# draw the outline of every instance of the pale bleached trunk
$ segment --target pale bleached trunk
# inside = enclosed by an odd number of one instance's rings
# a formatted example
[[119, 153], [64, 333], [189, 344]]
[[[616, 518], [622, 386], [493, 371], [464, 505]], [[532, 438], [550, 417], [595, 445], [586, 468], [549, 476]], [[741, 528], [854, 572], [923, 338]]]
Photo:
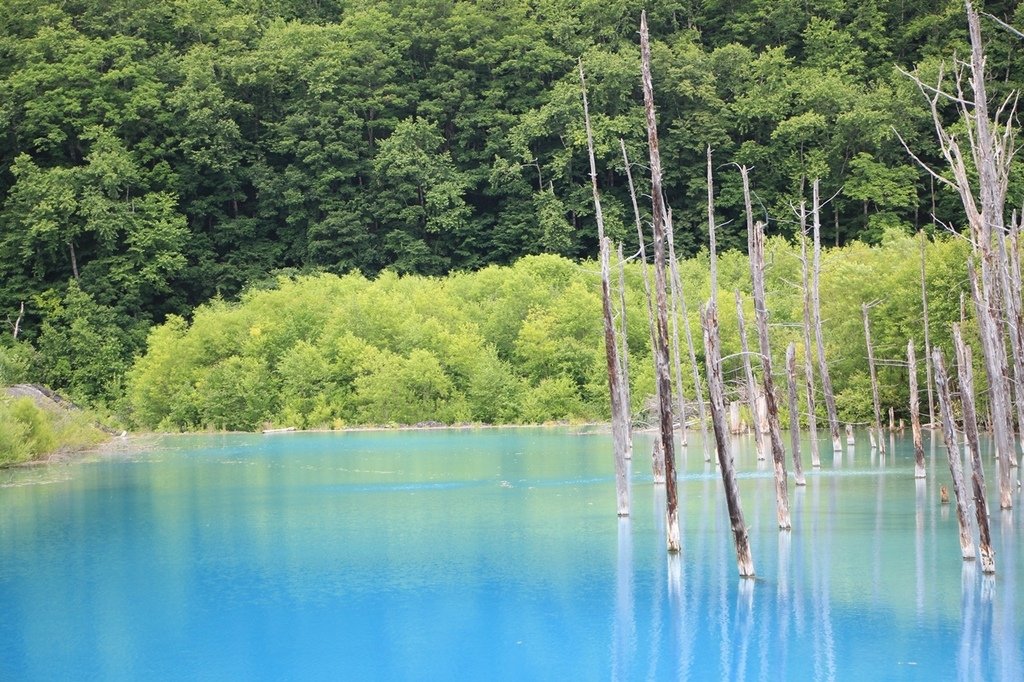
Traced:
[[632, 400], [630, 382], [628, 331], [625, 274], [625, 261], [623, 257], [623, 245], [619, 241], [617, 251], [619, 266], [619, 282], [620, 326], [619, 337], [621, 344], [619, 351], [620, 367], [620, 384], [622, 391], [622, 403], [624, 410], [627, 433], [627, 447], [626, 458], [632, 460], [633, 440]]
[[[768, 331], [768, 314], [765, 297], [764, 276], [764, 243], [763, 226], [760, 221], [755, 221], [752, 232], [748, 235], [748, 246], [755, 313], [755, 324], [757, 328], [762, 367], [764, 392], [775, 478], [778, 523], [780, 529], [787, 530], [792, 527], [789, 509], [787, 474], [785, 460], [785, 449], [782, 439], [775, 391]], [[745, 188], [748, 187], [747, 170], [744, 166], [740, 168]]]
[[925, 478], [926, 472], [920, 416], [916, 358], [913, 341], [911, 338], [908, 342], [907, 351], [909, 383], [909, 406], [911, 419], [915, 457], [915, 478]]
[[871, 340], [868, 307], [866, 304], [862, 304], [862, 315], [866, 342], [868, 362], [872, 388], [873, 407], [874, 415], [874, 427], [878, 442], [879, 452], [885, 455], [885, 443], [881, 423], [881, 413], [879, 389], [872, 342]]
[[581, 60], [579, 66], [591, 175], [591, 182], [600, 246], [602, 305], [607, 373], [610, 397], [618, 512], [618, 516], [627, 516], [630, 511], [630, 493], [627, 472], [628, 430], [624, 413], [616, 331], [613, 319], [610, 286], [610, 242], [604, 234], [603, 215], [597, 181], [597, 174], [583, 66]]
[[717, 316], [717, 307], [712, 298], [709, 306], [702, 314], [710, 404], [710, 408], [717, 452], [737, 558], [738, 573], [742, 577], [754, 577], [755, 571], [746, 526], [743, 515], [739, 491], [730, 444], [730, 437], [726, 428], [724, 385], [721, 372], [721, 362], [720, 339]]
[[926, 379], [926, 385], [928, 401], [929, 428], [935, 428], [935, 419], [933, 389], [932, 367], [930, 337], [929, 310], [927, 295], [926, 276], [926, 244], [927, 238], [922, 230], [920, 252], [921, 288], [924, 334], [924, 344]]
[[[1010, 343], [1013, 372], [1012, 385], [1015, 401], [1019, 441], [1024, 452], [1024, 354], [1024, 328], [1022, 315], [1019, 270], [1015, 271], [1014, 259], [1008, 251], [1005, 235], [1001, 232], [998, 236], [1000, 261], [999, 273], [1002, 286], [1003, 299]], [[1017, 465], [1015, 451], [1011, 459], [1011, 465]], [[1015, 226], [1016, 215], [1011, 221], [1011, 226]]]
[[665, 455], [666, 515], [667, 548], [669, 552], [680, 552], [671, 398], [671, 388], [667, 342], [668, 332], [666, 290], [666, 244], [665, 227], [666, 215], [662, 184], [662, 175], [650, 64], [650, 48], [646, 12], [641, 15], [641, 65], [650, 165], [655, 258], [654, 269], [655, 297], [657, 316], [656, 380], [659, 388], [659, 411], [660, 431]]
[[813, 186], [812, 219], [814, 251], [812, 275], [812, 296], [814, 325], [819, 367], [819, 371], [821, 375], [822, 387], [834, 452], [842, 452], [842, 446], [840, 436], [838, 414], [826, 358], [822, 325], [820, 299], [820, 277], [821, 257], [819, 179], [814, 179]]
[[977, 419], [974, 403], [973, 370], [971, 349], [963, 341], [958, 324], [953, 329], [964, 421], [964, 432], [971, 460], [972, 484], [976, 519], [979, 531], [979, 546], [982, 569], [983, 573], [995, 573], [995, 557], [991, 542], [991, 537], [988, 518], [984, 476], [977, 429]]
[[800, 446], [800, 431], [796, 374], [796, 357], [795, 344], [791, 342], [787, 348], [786, 361], [787, 372], [788, 402], [790, 417], [791, 444], [794, 473], [795, 485], [800, 486], [806, 485], [802, 466]]
[[21, 322], [23, 318], [25, 309], [25, 305], [23, 301], [20, 304], [20, 308], [19, 313], [13, 327], [13, 339], [17, 340], [20, 332], [20, 328]]
[[846, 441], [847, 445], [851, 446], [855, 445], [855, 439], [854, 430], [852, 424], [847, 423], [845, 426], [846, 436]]
[[807, 213], [805, 204], [802, 200], [800, 208], [801, 234], [801, 255], [803, 298], [803, 331], [804, 353], [804, 372], [805, 380], [812, 467], [817, 468], [821, 466], [817, 429], [817, 422], [813, 362], [811, 340], [812, 316], [811, 310], [812, 302], [808, 273], [809, 267], [806, 231], [807, 233], [806, 219]]
[[666, 236], [668, 244], [668, 259], [670, 275], [669, 281], [671, 313], [672, 356], [679, 420], [679, 429], [682, 447], [688, 447], [687, 428], [686, 402], [682, 386], [682, 366], [679, 339], [679, 325], [681, 286], [679, 279], [674, 247], [674, 236], [672, 226], [672, 213], [670, 207], [666, 212]]
[[[647, 308], [651, 355], [652, 359], [657, 358], [656, 323], [646, 251], [645, 240], [630, 163], [624, 141], [620, 138], [620, 145], [623, 157], [638, 239], [644, 291]], [[652, 469], [653, 483], [658, 484], [664, 483], [665, 477], [664, 453], [663, 449], [655, 447], [652, 451]], [[657, 395], [658, 385], [656, 380], [655, 385], [656, 401], [660, 406], [660, 399]]]
[[763, 431], [760, 423], [756, 385], [752, 368], [746, 333], [743, 308], [743, 302], [739, 290], [735, 290], [739, 334], [741, 342], [742, 359], [746, 383], [747, 401], [751, 415], [752, 429], [754, 435], [757, 460], [766, 460], [766, 450]]
[[950, 390], [940, 347], [933, 350], [933, 364], [944, 438], [946, 446], [953, 488], [956, 501], [956, 508], [962, 557], [965, 560], [974, 560], [975, 552], [970, 525], [967, 514], [967, 503], [964, 485], [960, 451], [958, 446], [952, 414], [952, 408]]

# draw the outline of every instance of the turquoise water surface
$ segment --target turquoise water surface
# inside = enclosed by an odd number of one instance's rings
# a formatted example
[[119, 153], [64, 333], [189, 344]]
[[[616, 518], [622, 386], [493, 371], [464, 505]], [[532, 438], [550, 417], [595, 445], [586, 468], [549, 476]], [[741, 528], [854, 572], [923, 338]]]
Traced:
[[998, 575], [984, 579], [974, 562], [961, 562], [954, 512], [939, 503], [938, 485], [950, 483], [944, 447], [927, 442], [928, 479], [915, 482], [909, 438], [895, 437], [895, 455], [872, 456], [863, 433], [856, 447], [835, 457], [823, 437], [823, 468], [808, 471], [806, 489], [790, 485], [793, 531], [776, 529], [773, 479], [745, 437], [738, 440], [737, 467], [758, 579], [739, 580], [718, 472], [704, 463], [697, 437], [679, 460], [683, 552], [670, 558], [664, 550], [664, 487], [651, 485], [650, 434], [637, 434], [631, 518], [617, 519], [609, 435], [568, 429], [484, 429], [430, 431], [173, 436], [119, 445], [112, 453], [78, 462], [0, 473], [0, 680], [293, 680], [908, 679], [1024, 679], [1024, 612], [1021, 509], [998, 511], [993, 457], [985, 454]]

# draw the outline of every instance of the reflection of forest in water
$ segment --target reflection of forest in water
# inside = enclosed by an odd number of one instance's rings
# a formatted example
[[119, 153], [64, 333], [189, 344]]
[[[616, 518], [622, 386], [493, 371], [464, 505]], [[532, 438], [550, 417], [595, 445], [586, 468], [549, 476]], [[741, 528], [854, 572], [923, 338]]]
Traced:
[[[650, 434], [636, 434], [631, 518], [616, 520], [613, 466], [607, 432], [524, 428], [323, 434], [180, 436], [147, 443], [145, 452], [8, 473], [0, 492], [0, 611], [0, 672], [15, 679], [60, 677], [68, 671], [111, 679], [207, 674], [238, 679], [341, 676], [378, 679], [479, 677], [497, 669], [505, 679], [675, 679], [893, 679], [1022, 679], [1020, 524], [1015, 512], [993, 511], [992, 530], [998, 573], [991, 579], [960, 559], [955, 514], [939, 502], [938, 487], [949, 483], [945, 449], [926, 440], [928, 478], [915, 481], [910, 437], [896, 436], [886, 457], [871, 453], [863, 432], [854, 447], [808, 470], [806, 488], [791, 487], [792, 532], [777, 531], [772, 471], [756, 459], [749, 436], [738, 437], [735, 457], [758, 578], [739, 580], [719, 473], [704, 462], [698, 442], [679, 453], [681, 556], [667, 556], [664, 545], [664, 492], [650, 483]], [[991, 447], [984, 454], [989, 489], [996, 479]]]

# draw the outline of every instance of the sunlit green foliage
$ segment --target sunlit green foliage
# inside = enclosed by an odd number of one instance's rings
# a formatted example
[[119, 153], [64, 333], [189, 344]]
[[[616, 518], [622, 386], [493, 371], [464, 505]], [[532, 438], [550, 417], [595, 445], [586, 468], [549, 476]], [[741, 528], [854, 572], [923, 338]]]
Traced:
[[48, 410], [40, 408], [29, 398], [0, 398], [0, 466], [21, 463], [59, 450], [77, 450], [97, 444], [105, 438], [104, 434], [92, 425], [91, 419], [87, 414], [60, 410]]

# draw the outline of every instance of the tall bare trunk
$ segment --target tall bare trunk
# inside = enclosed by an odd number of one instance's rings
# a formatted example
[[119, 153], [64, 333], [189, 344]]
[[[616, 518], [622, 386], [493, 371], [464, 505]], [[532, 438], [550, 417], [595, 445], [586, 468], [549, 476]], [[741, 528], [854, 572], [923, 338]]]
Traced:
[[934, 428], [935, 422], [931, 352], [930, 335], [929, 310], [927, 297], [926, 274], [926, 244], [927, 238], [922, 230], [920, 237], [921, 241], [920, 256], [922, 309], [923, 313], [925, 366], [926, 370], [926, 383], [928, 402], [928, 411], [930, 428]]
[[667, 342], [668, 335], [665, 264], [666, 250], [665, 246], [666, 214], [663, 195], [661, 166], [650, 64], [650, 48], [646, 12], [641, 15], [641, 64], [651, 175], [652, 211], [655, 255], [654, 274], [657, 319], [656, 378], [659, 388], [659, 410], [661, 437], [665, 454], [665, 471], [667, 510], [666, 527], [668, 552], [680, 551], [671, 400], [671, 391]]
[[724, 387], [721, 371], [720, 339], [717, 316], [717, 308], [712, 297], [708, 308], [702, 314], [711, 415], [715, 437], [717, 452], [737, 558], [738, 573], [742, 577], [753, 577], [755, 573], [746, 525], [744, 520], [739, 492], [730, 445], [730, 438], [726, 425]]
[[822, 325], [820, 299], [820, 257], [821, 249], [820, 224], [819, 180], [815, 178], [813, 186], [812, 216], [814, 251], [812, 277], [812, 296], [814, 325], [819, 367], [822, 383], [822, 387], [834, 452], [842, 452], [842, 445], [840, 437], [838, 414], [826, 358]]
[[992, 546], [988, 518], [984, 476], [977, 429], [977, 419], [974, 403], [973, 371], [971, 350], [963, 341], [959, 326], [954, 324], [953, 329], [964, 421], [964, 431], [971, 459], [973, 493], [976, 519], [979, 531], [979, 546], [983, 573], [995, 573], [995, 558]]
[[615, 469], [616, 473], [618, 516], [628, 516], [630, 509], [629, 484], [626, 475], [627, 469], [628, 433], [622, 400], [621, 378], [615, 327], [613, 319], [610, 286], [610, 241], [605, 237], [603, 215], [597, 181], [597, 174], [583, 66], [581, 60], [579, 66], [591, 175], [591, 181], [600, 245], [602, 304], [607, 373], [610, 396]]
[[789, 404], [791, 443], [795, 483], [799, 487], [807, 484], [803, 473], [800, 446], [800, 431], [796, 374], [796, 359], [795, 344], [791, 342], [787, 348], [786, 362], [787, 370], [787, 381]]
[[[1013, 372], [1012, 385], [1015, 402], [1019, 439], [1024, 453], [1024, 318], [1022, 312], [1019, 267], [1014, 261], [1015, 246], [1011, 243], [1009, 250], [1006, 237], [1001, 231], [998, 235], [1000, 265], [998, 269], [1002, 286], [1002, 294], [1009, 335]], [[1015, 229], [1016, 215], [1011, 221], [1011, 230]], [[1011, 457], [1011, 464], [1015, 464], [1016, 457]]]
[[801, 237], [800, 241], [801, 249], [802, 280], [803, 292], [803, 331], [804, 353], [804, 371], [807, 397], [808, 421], [812, 466], [816, 468], [821, 466], [818, 438], [813, 362], [811, 341], [812, 313], [812, 300], [808, 274], [809, 266], [807, 247], [806, 204], [802, 201], [800, 207]]
[[956, 508], [962, 557], [966, 560], [974, 560], [975, 551], [966, 507], [967, 503], [964, 485], [960, 451], [958, 446], [952, 414], [952, 408], [950, 390], [940, 347], [933, 350], [933, 363], [944, 436], [956, 502]]
[[748, 404], [753, 425], [752, 430], [754, 435], [757, 458], [761, 460], [766, 459], [763, 431], [760, 427], [760, 423], [756, 385], [752, 369], [746, 333], [742, 300], [739, 290], [735, 290], [739, 334], [741, 341], [741, 346], [743, 365], [746, 381]]
[[916, 358], [913, 341], [911, 338], [908, 342], [907, 351], [909, 383], [909, 406], [911, 418], [915, 456], [915, 478], [925, 478], [926, 472], [920, 417]]
[[865, 335], [870, 376], [871, 378], [874, 418], [874, 427], [878, 442], [879, 452], [885, 455], [885, 442], [881, 424], [881, 412], [879, 390], [876, 368], [874, 358], [873, 346], [871, 341], [869, 315], [867, 304], [862, 304], [862, 313]]
[[[624, 141], [620, 138], [620, 145], [623, 157], [635, 222], [639, 246], [644, 292], [647, 307], [651, 357], [657, 358], [656, 324], [646, 250], [644, 233], [634, 184], [631, 172], [631, 167]], [[664, 450], [655, 446], [652, 450], [652, 476], [655, 484], [663, 483], [665, 478]], [[660, 399], [657, 395], [659, 385], [655, 381], [656, 401], [660, 406]]]
[[621, 343], [619, 351], [620, 369], [620, 384], [622, 391], [622, 403], [624, 412], [627, 437], [627, 448], [626, 455], [627, 459], [632, 459], [632, 403], [630, 383], [628, 332], [625, 275], [625, 261], [623, 257], [623, 245], [619, 241], [617, 251], [619, 266], [619, 279], [620, 329], [619, 338]]
[[679, 420], [679, 429], [682, 447], [688, 447], [687, 428], [686, 402], [682, 386], [682, 368], [679, 338], [679, 324], [681, 289], [681, 285], [675, 256], [671, 209], [667, 209], [666, 218], [666, 236], [668, 244], [668, 259], [670, 275], [669, 281], [671, 316], [672, 356]]

